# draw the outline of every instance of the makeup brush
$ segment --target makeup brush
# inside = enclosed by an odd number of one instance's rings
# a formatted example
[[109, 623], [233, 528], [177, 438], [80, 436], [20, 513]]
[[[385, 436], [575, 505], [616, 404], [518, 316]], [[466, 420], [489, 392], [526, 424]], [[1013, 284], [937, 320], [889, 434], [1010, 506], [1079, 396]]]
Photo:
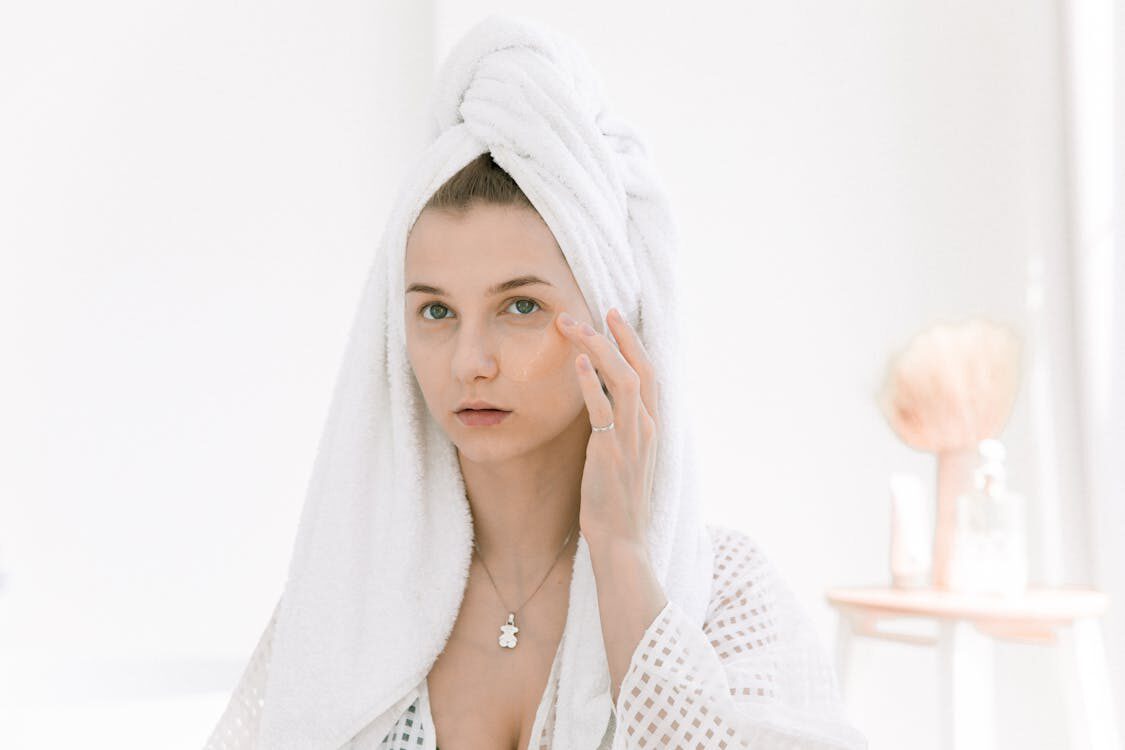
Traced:
[[957, 496], [967, 488], [978, 459], [977, 446], [985, 438], [996, 438], [1010, 417], [1020, 382], [1022, 342], [1013, 328], [978, 317], [957, 323], [939, 322], [924, 329], [890, 360], [880, 392], [876, 398], [879, 408], [893, 430], [905, 443], [917, 449], [937, 454], [937, 506], [932, 568], [935, 588], [948, 588], [948, 574]]

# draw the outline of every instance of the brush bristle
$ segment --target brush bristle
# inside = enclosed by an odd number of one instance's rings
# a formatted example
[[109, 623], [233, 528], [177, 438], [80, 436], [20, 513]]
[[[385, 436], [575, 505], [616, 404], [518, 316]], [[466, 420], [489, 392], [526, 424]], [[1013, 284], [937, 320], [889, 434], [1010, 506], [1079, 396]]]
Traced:
[[999, 434], [1009, 418], [1019, 386], [1022, 343], [1012, 328], [986, 320], [972, 319], [962, 323], [940, 323], [932, 325], [914, 337], [903, 351], [891, 359], [878, 400], [879, 407], [892, 428], [905, 443], [919, 449], [934, 452], [962, 449]]

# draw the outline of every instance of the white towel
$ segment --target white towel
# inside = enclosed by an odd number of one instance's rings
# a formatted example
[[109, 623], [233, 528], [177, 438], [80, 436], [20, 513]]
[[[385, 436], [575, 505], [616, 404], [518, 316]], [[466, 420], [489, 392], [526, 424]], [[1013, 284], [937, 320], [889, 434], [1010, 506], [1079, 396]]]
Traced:
[[[430, 143], [401, 189], [380, 242], [350, 333], [309, 485], [276, 623], [260, 728], [261, 747], [271, 749], [336, 750], [423, 679], [444, 647], [457, 618], [471, 563], [472, 520], [454, 446], [428, 412], [407, 358], [403, 314], [405, 245], [408, 232], [430, 195], [460, 168], [485, 151], [519, 184], [554, 234], [601, 332], [609, 306], [616, 306], [640, 335], [658, 373], [660, 422], [648, 544], [652, 562], [665, 592], [702, 627], [712, 582], [712, 553], [692, 472], [674, 271], [676, 239], [668, 205], [637, 134], [607, 110], [599, 80], [585, 55], [572, 41], [528, 19], [492, 14], [464, 35], [441, 67], [431, 105]], [[557, 748], [595, 748], [607, 728], [612, 708], [609, 673], [587, 540], [579, 536], [560, 655]]]

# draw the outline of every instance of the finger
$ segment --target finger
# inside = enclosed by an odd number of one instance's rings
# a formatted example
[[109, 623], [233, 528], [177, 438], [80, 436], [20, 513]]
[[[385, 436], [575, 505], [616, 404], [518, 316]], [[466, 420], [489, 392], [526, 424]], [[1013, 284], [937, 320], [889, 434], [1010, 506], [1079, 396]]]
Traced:
[[596, 331], [587, 335], [582, 328], [590, 324], [578, 323], [568, 326], [560, 322], [560, 327], [566, 336], [589, 355], [594, 367], [606, 382], [615, 407], [621, 408], [617, 412], [619, 419], [635, 418], [640, 408], [640, 377], [616, 347], [616, 342]]
[[643, 404], [650, 417], [657, 422], [658, 388], [655, 369], [639, 335], [616, 307], [610, 309], [607, 320], [621, 353], [641, 379], [640, 387]]
[[614, 419], [614, 409], [602, 388], [601, 383], [589, 357], [584, 353], [576, 357], [575, 364], [579, 380], [592, 426], [604, 427], [610, 424]]

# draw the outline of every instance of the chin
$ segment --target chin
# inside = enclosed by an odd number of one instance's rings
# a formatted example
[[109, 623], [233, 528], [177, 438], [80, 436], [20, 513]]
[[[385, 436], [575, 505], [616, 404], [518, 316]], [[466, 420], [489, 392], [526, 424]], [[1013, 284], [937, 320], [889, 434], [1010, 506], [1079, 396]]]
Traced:
[[481, 437], [466, 436], [462, 434], [452, 441], [461, 457], [476, 464], [502, 463], [520, 455], [526, 451], [526, 447], [512, 445], [511, 441], [500, 439], [494, 436]]
[[551, 436], [542, 434], [538, 431], [531, 432], [515, 429], [503, 424], [484, 427], [466, 426], [455, 415], [451, 414], [451, 421], [447, 428], [449, 437], [461, 456], [475, 463], [499, 463], [516, 458], [532, 451], [551, 440]]

